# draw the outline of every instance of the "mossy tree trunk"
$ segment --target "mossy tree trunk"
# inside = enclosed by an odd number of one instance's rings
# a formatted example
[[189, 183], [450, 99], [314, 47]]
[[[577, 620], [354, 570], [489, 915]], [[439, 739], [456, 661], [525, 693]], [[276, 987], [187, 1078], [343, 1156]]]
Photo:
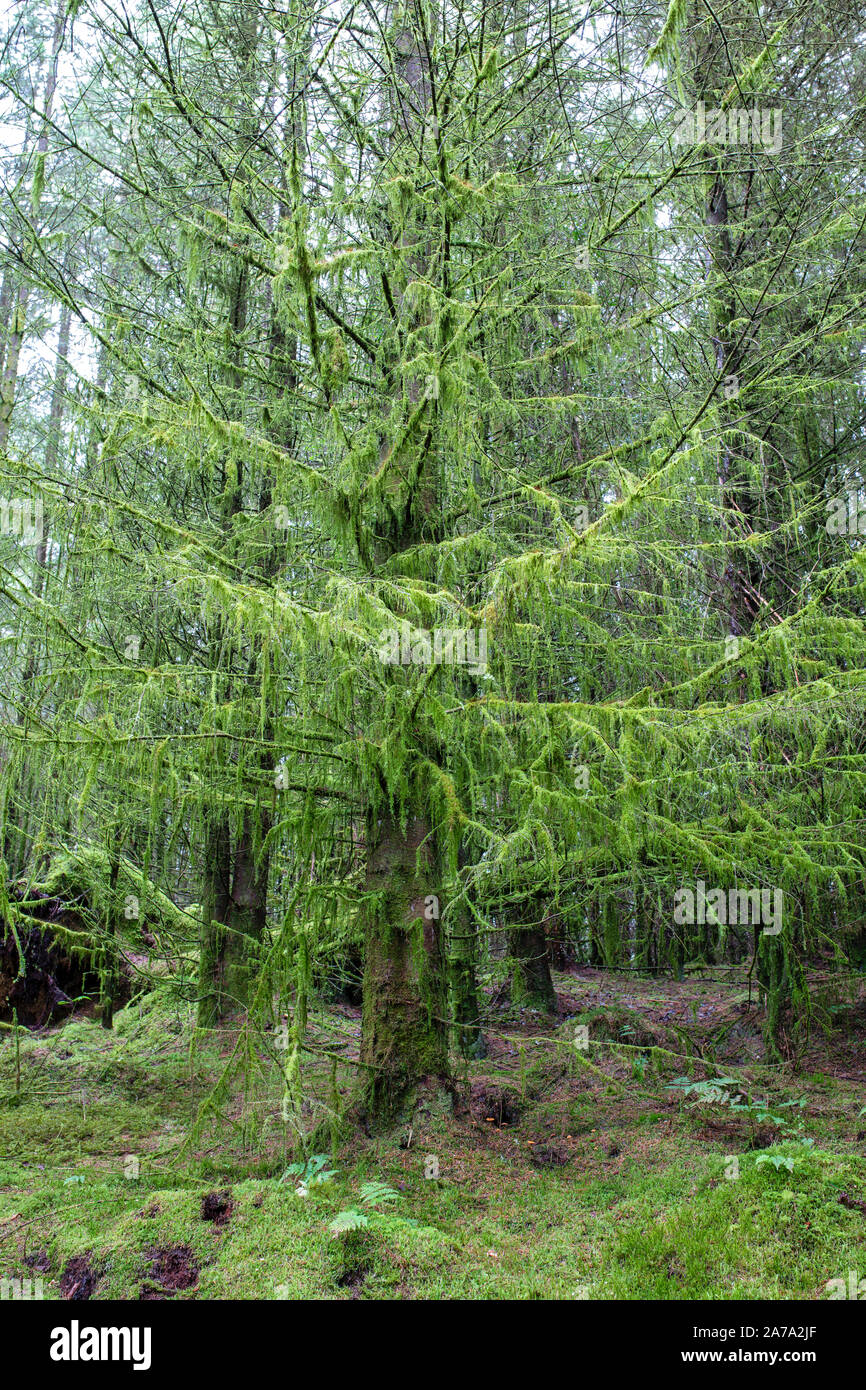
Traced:
[[110, 850], [110, 868], [105, 926], [106, 938], [106, 953], [101, 977], [100, 998], [100, 1012], [102, 1028], [112, 1030], [118, 982], [118, 973], [116, 955], [116, 915], [121, 911], [117, 899], [117, 888], [120, 866], [120, 845], [116, 843]]
[[[237, 1010], [247, 1008], [261, 957], [261, 945], [266, 926], [269, 856], [262, 848], [272, 821], [262, 810], [255, 826], [248, 811], [234, 840], [224, 811], [208, 829], [205, 846], [205, 882], [199, 978], [199, 1025], [211, 1028]], [[238, 415], [242, 415], [244, 386], [243, 345], [251, 317], [249, 268], [242, 255], [230, 259], [223, 286], [231, 349], [224, 373], [228, 400], [233, 400]], [[224, 456], [219, 491], [213, 503], [222, 510], [222, 530], [228, 550], [236, 548], [235, 525], [245, 508], [245, 488], [251, 485], [252, 471], [241, 457]], [[237, 672], [243, 656], [237, 640], [226, 640], [226, 623], [217, 620], [210, 635], [210, 658], [226, 704], [236, 699]], [[269, 747], [272, 726], [267, 722], [261, 731], [263, 747], [252, 769], [256, 786], [258, 773], [274, 771]], [[241, 677], [251, 703], [260, 679], [255, 653], [248, 658], [246, 675]], [[268, 514], [271, 504], [271, 475], [266, 468], [258, 493], [259, 513]], [[242, 52], [253, 53], [248, 16], [237, 31]], [[276, 571], [275, 546], [266, 549], [259, 567], [270, 578]], [[283, 344], [271, 312], [269, 326], [272, 348], [278, 353]], [[240, 122], [245, 139], [253, 133], [248, 115], [242, 111]], [[225, 772], [223, 752], [216, 754], [216, 768]]]
[[545, 932], [543, 903], [539, 897], [533, 897], [526, 901], [521, 910], [521, 921], [508, 928], [509, 953], [513, 960], [511, 987], [512, 1002], [521, 1007], [537, 1009], [546, 1012], [554, 1012], [556, 1008], [556, 997], [550, 970], [549, 954]]
[[[367, 890], [372, 893], [365, 922], [361, 1060], [369, 1069], [363, 1104], [369, 1127], [380, 1130], [396, 1123], [409, 1111], [418, 1085], [428, 1077], [449, 1085], [446, 960], [440, 932], [441, 870], [435, 831], [422, 808], [410, 806], [404, 828], [391, 813], [367, 812]], [[391, 47], [398, 83], [388, 111], [393, 124], [389, 137], [395, 159], [402, 153], [414, 169], [431, 98], [430, 46], [423, 30], [424, 18], [420, 11], [398, 18]], [[430, 446], [434, 429], [413, 444], [422, 451], [400, 483], [395, 481], [392, 505], [395, 524], [389, 535], [380, 535], [374, 549], [376, 564], [394, 571], [397, 558], [436, 536], [439, 502], [437, 462]], [[430, 227], [421, 213], [403, 227], [407, 282], [431, 273]], [[430, 331], [429, 308], [408, 308], [412, 332]], [[421, 380], [411, 373], [406, 380], [407, 401], [413, 410], [421, 398]], [[391, 445], [383, 437], [380, 448], [383, 469], [387, 463]], [[424, 755], [436, 759], [438, 750], [431, 748]], [[439, 331], [447, 335], [447, 316]]]
[[369, 827], [366, 887], [371, 895], [365, 927], [365, 951], [361, 1061], [370, 1070], [363, 1109], [373, 1129], [395, 1124], [410, 1107], [418, 1083], [429, 1077], [447, 1084], [449, 1072], [443, 959], [439, 920], [431, 910], [431, 900], [437, 897], [437, 868], [429, 825], [421, 816], [410, 819], [405, 831], [387, 814]]
[[454, 1030], [456, 1046], [463, 1057], [477, 1059], [486, 1055], [487, 1048], [481, 1026], [479, 993], [476, 970], [476, 934], [468, 914], [462, 912], [457, 918], [451, 934], [449, 960], [452, 1011], [455, 1024]]
[[230, 831], [225, 815], [219, 814], [208, 823], [204, 839], [204, 863], [198, 1016], [199, 1027], [212, 1028], [220, 1021], [225, 1009], [223, 978], [224, 941], [229, 917], [230, 891]]
[[602, 945], [604, 965], [608, 968], [615, 968], [619, 963], [621, 942], [620, 919], [620, 904], [619, 899], [611, 895], [604, 898], [601, 911], [602, 933]]
[[[450, 928], [448, 934], [448, 966], [454, 1043], [462, 1057], [476, 1059], [486, 1056], [487, 1048], [481, 1025], [481, 1004], [477, 980], [477, 962], [478, 942], [474, 922], [468, 905], [456, 904], [451, 907]], [[467, 859], [465, 849], [461, 846], [458, 859], [459, 867], [464, 867]]]
[[266, 927], [267, 892], [269, 871], [267, 852], [256, 853], [250, 819], [247, 815], [234, 853], [234, 870], [221, 966], [223, 997], [229, 1009], [248, 1007], [252, 986], [261, 964], [261, 950]]
[[267, 853], [255, 853], [250, 822], [246, 820], [232, 855], [228, 826], [219, 819], [209, 830], [201, 939], [200, 982], [198, 1021], [201, 1027], [214, 1027], [231, 1014], [248, 1006], [253, 982], [260, 966], [261, 947], [265, 931], [269, 866]]

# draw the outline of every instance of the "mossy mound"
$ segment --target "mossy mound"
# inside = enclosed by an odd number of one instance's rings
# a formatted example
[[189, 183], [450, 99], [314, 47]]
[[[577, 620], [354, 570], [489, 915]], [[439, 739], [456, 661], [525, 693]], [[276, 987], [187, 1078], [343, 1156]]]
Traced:
[[665, 1030], [652, 1024], [644, 1015], [621, 1005], [595, 1006], [582, 1012], [569, 1021], [571, 1026], [583, 1025], [588, 1028], [589, 1043], [604, 1041], [642, 1047], [648, 1047], [664, 1045], [666, 1038]]

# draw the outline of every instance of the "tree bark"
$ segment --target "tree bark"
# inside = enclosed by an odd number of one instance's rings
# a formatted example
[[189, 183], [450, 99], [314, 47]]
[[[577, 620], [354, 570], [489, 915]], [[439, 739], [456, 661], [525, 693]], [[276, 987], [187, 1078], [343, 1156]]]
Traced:
[[226, 817], [219, 811], [208, 824], [204, 839], [204, 861], [202, 918], [199, 977], [198, 1025], [204, 1028], [214, 1028], [219, 1022], [228, 1008], [223, 978], [224, 941], [229, 918], [230, 892], [230, 834]]
[[[424, 899], [437, 898], [441, 910], [440, 866], [426, 809], [416, 804], [411, 810], [405, 832], [390, 813], [369, 818], [367, 884], [377, 894], [365, 920], [365, 960], [363, 994], [362, 1059], [371, 1070], [362, 1107], [372, 1128], [383, 1128], [398, 1121], [422, 1079], [431, 1076], [450, 1086], [447, 1044], [447, 980], [438, 917], [432, 916]], [[407, 144], [414, 163], [413, 145], [423, 138], [423, 122], [432, 96], [427, 48], [417, 15], [413, 23], [405, 22], [392, 42], [399, 87], [390, 113], [396, 124], [395, 145]], [[407, 487], [403, 522], [382, 547], [382, 561], [416, 546], [437, 517], [438, 491], [429, 449]], [[422, 273], [430, 252], [426, 228], [418, 226], [414, 237], [403, 233], [407, 262], [414, 273]], [[408, 397], [414, 404], [420, 397], [421, 381], [408, 382]], [[420, 850], [421, 869], [415, 863]]]
[[522, 921], [508, 928], [509, 953], [513, 960], [511, 990], [512, 1002], [518, 1006], [553, 1013], [556, 1009], [556, 996], [550, 971], [549, 956], [544, 926], [542, 903], [538, 898], [530, 898], [521, 911]]
[[410, 820], [405, 831], [387, 814], [370, 828], [366, 888], [375, 897], [367, 921], [363, 991], [362, 1062], [371, 1070], [363, 1109], [374, 1129], [396, 1123], [410, 1106], [419, 1083], [427, 1077], [444, 1080], [448, 1075], [446, 1006], [441, 939], [438, 920], [431, 914], [429, 901], [437, 888], [435, 855], [428, 824], [420, 816]]

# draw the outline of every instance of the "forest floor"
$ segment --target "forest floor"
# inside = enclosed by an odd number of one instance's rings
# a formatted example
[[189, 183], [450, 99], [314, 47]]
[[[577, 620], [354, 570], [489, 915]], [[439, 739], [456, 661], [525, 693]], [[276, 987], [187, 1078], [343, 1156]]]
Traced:
[[[866, 1277], [866, 998], [862, 980], [842, 990], [830, 976], [810, 982], [823, 1019], [797, 1060], [770, 1065], [761, 1044], [761, 1014], [743, 971], [716, 968], [678, 983], [579, 969], [555, 973], [559, 1010], [555, 1019], [516, 1010], [493, 989], [487, 991], [488, 1056], [459, 1066], [456, 1111], [438, 1091], [421, 1094], [411, 1125], [385, 1138], [368, 1137], [357, 1124], [334, 1138], [330, 1180], [304, 1188], [285, 1170], [292, 1157], [280, 1108], [280, 1069], [265, 1049], [248, 1054], [259, 1074], [245, 1086], [231, 1067], [245, 1038], [230, 1030], [203, 1043], [193, 1032], [191, 1011], [156, 988], [119, 1012], [111, 1032], [85, 1016], [39, 1032], [0, 1035], [0, 1278], [42, 1278], [45, 1298], [275, 1299], [286, 1298], [823, 1299], [828, 1280]], [[359, 1010], [320, 1003], [311, 1013], [310, 1042], [346, 1056], [335, 1080], [330, 1062], [315, 1054], [305, 1073], [305, 1123], [312, 1125], [337, 1101], [346, 1104], [360, 1032]], [[362, 1183], [385, 1184], [395, 1194], [370, 1212], [368, 1226], [335, 1237], [328, 1227], [338, 1212], [357, 1207]], [[685, 1082], [735, 1076], [741, 1093], [767, 1110], [735, 1111], [711, 1092], [684, 1092]], [[227, 1065], [218, 1105], [192, 1141], [189, 1126]]]

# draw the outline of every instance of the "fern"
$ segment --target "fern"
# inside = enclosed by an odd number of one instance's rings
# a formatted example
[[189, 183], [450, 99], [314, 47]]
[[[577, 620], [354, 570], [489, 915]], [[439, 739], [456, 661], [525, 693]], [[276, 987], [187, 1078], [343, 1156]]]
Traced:
[[362, 1184], [361, 1189], [361, 1204], [366, 1207], [374, 1207], [381, 1204], [387, 1204], [400, 1200], [400, 1194], [395, 1190], [386, 1184], [378, 1181], [373, 1181]]
[[278, 1181], [282, 1184], [297, 1179], [302, 1187], [306, 1189], [310, 1187], [324, 1185], [332, 1180], [336, 1175], [336, 1170], [327, 1168], [330, 1156], [321, 1154], [313, 1155], [304, 1162], [296, 1162], [288, 1166]]
[[[361, 1185], [360, 1192], [360, 1206], [367, 1209], [373, 1214], [377, 1214], [374, 1210], [377, 1206], [390, 1204], [399, 1200], [401, 1194], [385, 1183], [373, 1179]], [[365, 1212], [353, 1207], [340, 1212], [331, 1222], [329, 1228], [333, 1236], [339, 1236], [370, 1225], [370, 1217]]]
[[341, 1212], [329, 1223], [329, 1229], [334, 1237], [338, 1237], [348, 1233], [369, 1226], [369, 1217], [356, 1209], [352, 1208]]

